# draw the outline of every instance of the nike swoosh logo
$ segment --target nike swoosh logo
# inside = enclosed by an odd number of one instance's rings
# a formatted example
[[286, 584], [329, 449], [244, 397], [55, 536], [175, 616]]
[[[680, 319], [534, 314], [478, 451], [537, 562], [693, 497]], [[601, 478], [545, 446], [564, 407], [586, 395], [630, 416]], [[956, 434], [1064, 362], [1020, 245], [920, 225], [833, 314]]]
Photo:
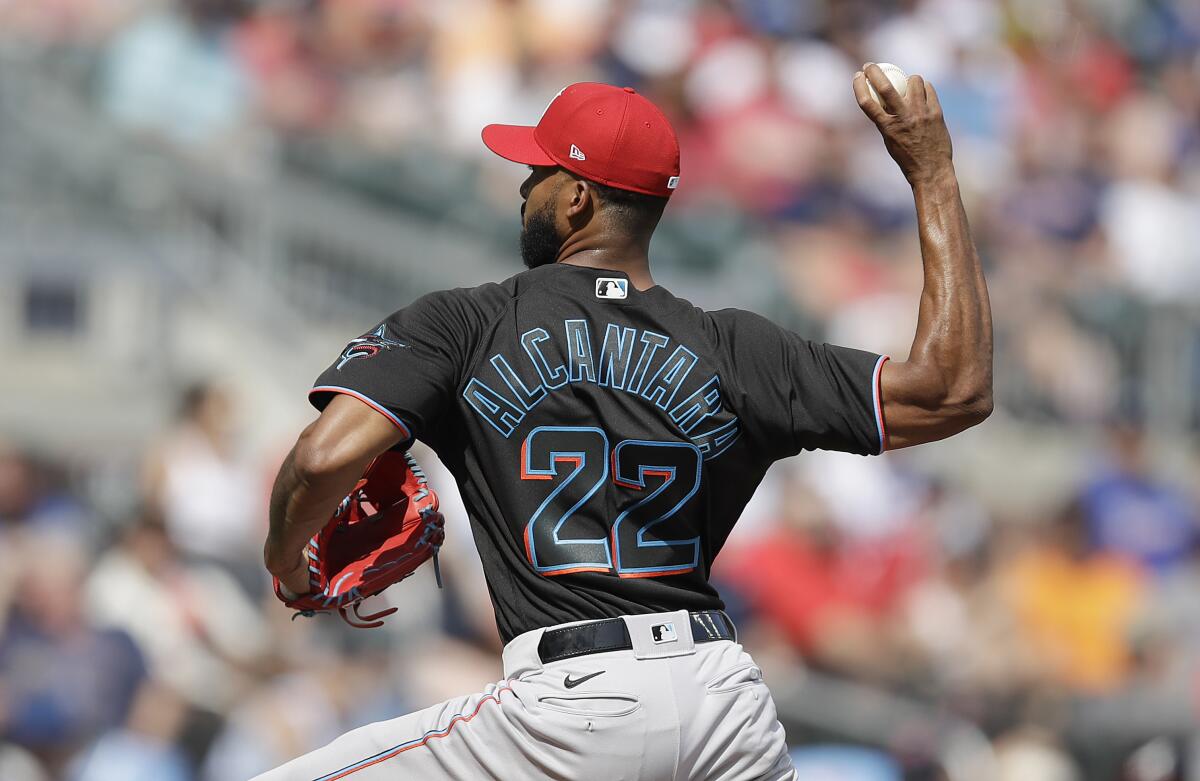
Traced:
[[602, 670], [573, 680], [569, 674], [564, 678], [564, 686], [569, 689], [574, 688], [585, 682], [602, 674], [607, 671]]

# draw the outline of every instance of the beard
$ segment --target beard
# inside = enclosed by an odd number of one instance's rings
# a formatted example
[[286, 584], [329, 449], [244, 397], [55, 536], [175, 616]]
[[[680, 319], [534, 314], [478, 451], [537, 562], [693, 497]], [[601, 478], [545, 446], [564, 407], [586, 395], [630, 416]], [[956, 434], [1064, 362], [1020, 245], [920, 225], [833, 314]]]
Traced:
[[532, 214], [523, 226], [520, 236], [520, 247], [523, 263], [527, 268], [532, 269], [556, 262], [562, 243], [555, 226], [555, 216], [552, 208], [552, 201], [547, 201], [542, 208]]

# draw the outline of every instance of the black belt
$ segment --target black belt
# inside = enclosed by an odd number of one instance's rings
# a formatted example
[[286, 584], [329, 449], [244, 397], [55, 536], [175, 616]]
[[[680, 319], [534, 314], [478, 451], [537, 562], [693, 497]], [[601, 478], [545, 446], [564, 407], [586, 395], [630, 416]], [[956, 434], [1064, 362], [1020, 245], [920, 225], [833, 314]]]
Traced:
[[[633, 645], [625, 621], [619, 618], [610, 618], [574, 626], [548, 630], [543, 633], [538, 646], [538, 652], [542, 662], [547, 663], [595, 653], [632, 649]], [[689, 613], [692, 637], [696, 643], [736, 639], [736, 631], [732, 622], [723, 611], [701, 611]]]

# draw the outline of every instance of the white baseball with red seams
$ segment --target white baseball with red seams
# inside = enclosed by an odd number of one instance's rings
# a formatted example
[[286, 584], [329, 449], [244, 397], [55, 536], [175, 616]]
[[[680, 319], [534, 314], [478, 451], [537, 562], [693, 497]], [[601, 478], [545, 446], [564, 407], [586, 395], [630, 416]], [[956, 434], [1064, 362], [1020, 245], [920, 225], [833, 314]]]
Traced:
[[[907, 75], [902, 69], [895, 65], [890, 63], [875, 63], [883, 72], [886, 76], [902, 98], [906, 93], [907, 89]], [[868, 80], [868, 86], [872, 97], [881, 105], [884, 105], [878, 93]]]

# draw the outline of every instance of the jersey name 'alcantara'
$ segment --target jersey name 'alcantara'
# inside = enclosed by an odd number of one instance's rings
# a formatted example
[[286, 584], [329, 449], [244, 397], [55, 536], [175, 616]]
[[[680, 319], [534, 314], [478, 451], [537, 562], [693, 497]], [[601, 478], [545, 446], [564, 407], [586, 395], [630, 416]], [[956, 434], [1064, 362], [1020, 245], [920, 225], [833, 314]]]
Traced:
[[[604, 337], [597, 347], [590, 323], [583, 319], [567, 319], [554, 331], [563, 342], [548, 349], [545, 343], [556, 339], [545, 327], [535, 327], [520, 335], [521, 355], [513, 360], [501, 353], [491, 356], [484, 371], [470, 377], [462, 394], [471, 408], [506, 438], [519, 431], [527, 415], [548, 395], [581, 381], [639, 397], [665, 411], [679, 434], [691, 440], [707, 456], [716, 456], [735, 440], [739, 430], [736, 416], [714, 429], [711, 418], [722, 410], [719, 375], [694, 371], [699, 360], [697, 353], [666, 335], [609, 322], [595, 330]], [[526, 364], [536, 371], [537, 382], [529, 388], [513, 364]], [[556, 363], [551, 355], [567, 355], [566, 364]]]
[[540, 626], [633, 613], [720, 608], [721, 600], [707, 580], [712, 562], [771, 462], [808, 449], [832, 449], [864, 454], [879, 453], [886, 443], [878, 395], [882, 356], [808, 341], [740, 309], [704, 312], [658, 286], [638, 292], [621, 273], [557, 264], [519, 274], [502, 283], [429, 294], [350, 342], [318, 380], [309, 398], [320, 409], [338, 392], [355, 396], [392, 420], [405, 434], [405, 446], [418, 438], [433, 448], [455, 477], [469, 515], [503, 640]]

